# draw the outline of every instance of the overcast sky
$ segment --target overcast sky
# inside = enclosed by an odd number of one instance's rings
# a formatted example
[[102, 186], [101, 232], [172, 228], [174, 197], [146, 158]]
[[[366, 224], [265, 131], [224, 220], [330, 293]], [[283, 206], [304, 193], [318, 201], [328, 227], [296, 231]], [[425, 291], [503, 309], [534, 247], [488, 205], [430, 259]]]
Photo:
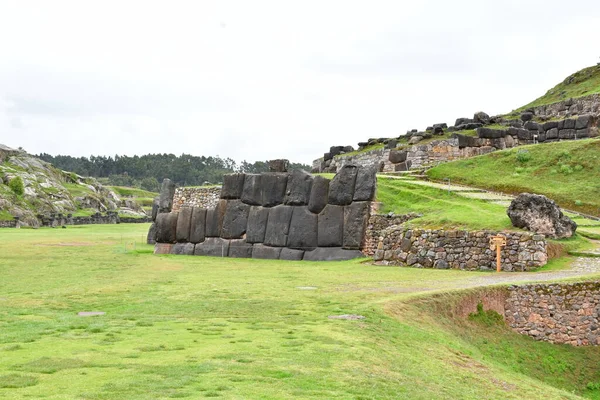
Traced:
[[251, 161], [280, 158], [309, 163], [333, 145], [354, 145], [371, 137], [391, 137], [441, 121], [452, 125], [457, 117], [470, 117], [479, 109], [493, 115], [508, 112], [534, 99], [572, 73], [600, 61], [600, 1], [363, 1], [267, 1], [249, 0], [229, 1], [53, 1], [0, 0], [0, 143], [34, 153], [67, 154], [75, 156], [160, 153], [213, 155]]

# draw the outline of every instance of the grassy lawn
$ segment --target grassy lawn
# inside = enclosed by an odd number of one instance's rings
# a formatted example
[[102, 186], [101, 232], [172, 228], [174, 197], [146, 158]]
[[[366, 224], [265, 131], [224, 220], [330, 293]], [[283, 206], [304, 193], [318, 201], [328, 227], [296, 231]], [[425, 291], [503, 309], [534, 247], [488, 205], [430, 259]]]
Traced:
[[600, 143], [598, 139], [575, 140], [536, 145], [522, 146], [513, 149], [494, 152], [487, 155], [442, 164], [428, 171], [428, 176], [436, 181], [450, 178], [452, 182], [462, 183], [492, 190], [515, 194], [526, 192], [543, 194], [553, 199], [561, 206], [593, 215], [600, 215]]
[[118, 186], [108, 186], [108, 188], [112, 190], [116, 193], [121, 197], [145, 198], [149, 198], [151, 199], [159, 195], [157, 193], [137, 188]]
[[[322, 263], [152, 255], [152, 247], [142, 244], [148, 224], [79, 226], [66, 229], [0, 230], [0, 398], [99, 399], [197, 398], [216, 397], [231, 399], [331, 398], [344, 399], [521, 398], [569, 399], [581, 394], [593, 396], [597, 391], [585, 387], [599, 381], [600, 354], [596, 349], [553, 346], [511, 333], [503, 326], [490, 327], [462, 318], [455, 324], [438, 312], [453, 303], [444, 299], [431, 303], [425, 293], [446, 293], [486, 273], [377, 267], [356, 261]], [[328, 319], [328, 315], [359, 314], [367, 318], [355, 321]], [[104, 311], [106, 316], [78, 317], [80, 311]]]
[[422, 213], [423, 217], [411, 220], [410, 225], [429, 228], [455, 228], [505, 230], [517, 230], [511, 226], [510, 220], [506, 214], [506, 207], [477, 199], [466, 198], [445, 190], [418, 185], [409, 181], [383, 177], [378, 177], [377, 201], [383, 203], [379, 213], [393, 212], [397, 214], [406, 214], [412, 212]]

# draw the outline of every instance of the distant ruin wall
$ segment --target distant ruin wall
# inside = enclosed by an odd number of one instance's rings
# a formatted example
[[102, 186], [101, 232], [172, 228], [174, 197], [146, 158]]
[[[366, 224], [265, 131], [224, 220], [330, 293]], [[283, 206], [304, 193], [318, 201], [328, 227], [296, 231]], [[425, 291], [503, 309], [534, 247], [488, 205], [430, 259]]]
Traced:
[[211, 187], [184, 187], [176, 188], [173, 199], [173, 211], [177, 211], [183, 207], [191, 207], [214, 208], [217, 204], [220, 198], [221, 188], [220, 186], [213, 186]]
[[173, 190], [173, 184], [163, 183], [160, 200], [152, 212], [155, 222], [149, 233], [149, 239], [154, 238], [156, 242], [155, 253], [296, 260], [339, 260], [360, 257], [364, 244], [366, 227], [376, 187], [376, 169], [346, 165], [332, 180], [319, 176], [315, 177], [303, 171], [294, 171], [290, 173], [236, 174], [225, 175], [219, 201], [215, 208], [193, 207], [180, 207], [178, 211], [167, 212], [174, 206], [167, 197]]
[[600, 281], [565, 284], [537, 284], [509, 287], [509, 293], [505, 305], [505, 318], [508, 325], [517, 332], [528, 335], [537, 340], [560, 344], [569, 344], [574, 346], [589, 345], [598, 345], [600, 332]]
[[[371, 237], [372, 241], [367, 248], [371, 250], [376, 249], [373, 253], [373, 261], [384, 261], [389, 263], [421, 268], [427, 268], [473, 270], [496, 270], [496, 252], [489, 245], [490, 238], [499, 233], [488, 231], [441, 230], [410, 229], [390, 220], [388, 228], [381, 228], [373, 234], [368, 233], [366, 237]], [[529, 233], [507, 232], [501, 232], [506, 238], [507, 245], [501, 249], [502, 271], [527, 271], [537, 268], [546, 264], [548, 258], [546, 241], [543, 235], [533, 235]], [[375, 245], [375, 235], [379, 235], [377, 245]]]
[[594, 94], [589, 96], [572, 99], [568, 99], [558, 102], [552, 104], [535, 107], [533, 109], [535, 115], [539, 117], [548, 118], [560, 118], [569, 117], [574, 115], [597, 114], [600, 112], [600, 94]]

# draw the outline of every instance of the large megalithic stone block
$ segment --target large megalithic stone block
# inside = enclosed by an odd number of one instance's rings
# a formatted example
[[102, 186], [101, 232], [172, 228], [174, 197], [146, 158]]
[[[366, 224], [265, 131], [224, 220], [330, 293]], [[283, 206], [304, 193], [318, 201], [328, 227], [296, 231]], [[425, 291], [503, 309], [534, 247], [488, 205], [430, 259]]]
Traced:
[[175, 185], [170, 179], [166, 178], [162, 181], [161, 189], [159, 199], [159, 208], [158, 213], [166, 213], [172, 211], [174, 192], [175, 194]]
[[156, 242], [156, 224], [157, 223], [153, 222], [150, 227], [147, 236], [147, 244], [155, 244]]
[[314, 249], [317, 245], [317, 215], [310, 212], [306, 206], [295, 206], [293, 209], [289, 230], [287, 243], [287, 247], [297, 249]]
[[344, 207], [328, 204], [318, 216], [318, 247], [341, 247], [343, 242]]
[[298, 261], [303, 259], [303, 257], [305, 250], [286, 248], [282, 248], [280, 254], [279, 259], [284, 260], [294, 260]]
[[288, 206], [280, 205], [270, 209], [265, 233], [264, 244], [268, 246], [281, 247], [286, 247], [291, 219], [294, 207]]
[[303, 259], [305, 261], [340, 261], [363, 257], [363, 254], [358, 250], [353, 250], [343, 249], [339, 247], [331, 247], [323, 248], [319, 247], [314, 250], [310, 251], [305, 251]]
[[270, 209], [258, 206], [251, 206], [250, 209], [248, 219], [246, 235], [246, 241], [249, 243], [261, 243], [264, 241]]
[[223, 183], [221, 191], [221, 199], [237, 199], [241, 198], [244, 186], [245, 174], [241, 173], [235, 173], [231, 174], [227, 174], [223, 176]]
[[337, 173], [330, 183], [329, 188], [329, 204], [340, 205], [348, 205], [352, 203], [354, 195], [355, 184], [358, 171], [358, 167], [351, 165], [346, 165]]
[[342, 247], [345, 249], [360, 249], [362, 245], [368, 221], [370, 202], [353, 202], [352, 204], [344, 207], [344, 225], [343, 242]]
[[169, 213], [162, 213], [158, 214], [156, 222], [156, 241], [159, 243], [176, 243], [176, 232], [177, 228], [178, 212], [171, 212]]
[[203, 242], [195, 245], [194, 255], [208, 256], [221, 257], [228, 257], [230, 241], [220, 238], [213, 237], [209, 237]]
[[303, 206], [308, 204], [310, 197], [313, 180], [313, 176], [310, 174], [302, 170], [293, 170], [289, 176], [287, 182], [287, 187], [284, 202], [287, 205], [298, 205]]
[[283, 203], [287, 185], [288, 174], [284, 173], [264, 173], [261, 177], [262, 205], [268, 207], [272, 207]]
[[321, 212], [325, 207], [328, 203], [328, 200], [330, 180], [321, 176], [316, 176], [313, 181], [310, 197], [308, 205], [308, 209], [313, 213], [317, 214]]
[[228, 200], [222, 226], [221, 237], [227, 239], [240, 239], [246, 232], [250, 207], [249, 205], [245, 204], [240, 200]]
[[199, 243], [205, 241], [206, 231], [206, 217], [207, 211], [205, 208], [197, 207], [193, 207], [191, 220], [190, 227], [190, 236], [189, 241], [192, 243]]
[[191, 207], [182, 207], [179, 211], [178, 222], [177, 220], [176, 238], [177, 242], [190, 242], [190, 228], [191, 224], [192, 212], [193, 211]]
[[282, 249], [281, 247], [274, 247], [266, 246], [262, 244], [254, 244], [252, 252], [252, 258], [259, 259], [279, 259]]
[[244, 203], [251, 205], [262, 205], [262, 179], [260, 174], [246, 174], [244, 181], [243, 189], [241, 198]]
[[155, 221], [157, 216], [159, 212], [160, 197], [158, 196], [153, 199], [152, 208], [152, 221]]
[[399, 150], [391, 150], [389, 154], [389, 161], [392, 163], [397, 163], [406, 161], [407, 157], [407, 151]]
[[243, 239], [236, 239], [230, 241], [229, 248], [229, 257], [236, 258], [252, 258], [253, 245], [247, 242]]
[[206, 215], [206, 226], [205, 233], [206, 237], [219, 237], [221, 233], [223, 220], [226, 210], [227, 204], [227, 200], [219, 200], [215, 208], [207, 210]]
[[175, 243], [171, 248], [170, 254], [181, 255], [194, 255], [195, 245], [192, 243]]
[[376, 186], [376, 177], [377, 169], [375, 165], [370, 167], [363, 167], [359, 168], [356, 179], [353, 201], [369, 201], [373, 200], [375, 196]]

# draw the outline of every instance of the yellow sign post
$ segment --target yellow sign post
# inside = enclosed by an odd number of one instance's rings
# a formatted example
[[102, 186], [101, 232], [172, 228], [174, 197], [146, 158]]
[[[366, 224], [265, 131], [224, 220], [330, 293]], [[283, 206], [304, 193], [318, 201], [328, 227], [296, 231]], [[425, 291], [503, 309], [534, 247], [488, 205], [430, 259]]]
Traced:
[[506, 237], [501, 235], [497, 235], [490, 238], [490, 245], [493, 249], [494, 246], [496, 250], [497, 262], [497, 272], [501, 272], [501, 248], [505, 246], [506, 246]]

